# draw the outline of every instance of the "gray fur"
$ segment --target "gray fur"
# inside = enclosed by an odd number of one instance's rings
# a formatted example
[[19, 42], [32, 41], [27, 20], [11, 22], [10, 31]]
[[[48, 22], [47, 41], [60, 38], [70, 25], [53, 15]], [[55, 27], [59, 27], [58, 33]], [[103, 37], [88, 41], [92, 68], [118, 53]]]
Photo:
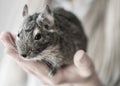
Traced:
[[[65, 9], [59, 8], [57, 8], [52, 11], [49, 9], [48, 13], [46, 8], [42, 13], [34, 13], [36, 14], [26, 16], [23, 23], [21, 31], [18, 34], [18, 38], [16, 41], [17, 48], [19, 55], [24, 54], [28, 55], [25, 58], [25, 59], [38, 60], [42, 61], [47, 64], [50, 70], [50, 74], [53, 75], [56, 73], [56, 69], [61, 67], [64, 65], [68, 65], [73, 63], [73, 57], [76, 51], [80, 49], [82, 49], [86, 51], [87, 45], [87, 39], [85, 34], [83, 30], [83, 28], [81, 24], [75, 15], [70, 12], [63, 10]], [[39, 40], [35, 40], [36, 34], [39, 33], [41, 34], [41, 38]], [[45, 26], [46, 25], [48, 26]]]

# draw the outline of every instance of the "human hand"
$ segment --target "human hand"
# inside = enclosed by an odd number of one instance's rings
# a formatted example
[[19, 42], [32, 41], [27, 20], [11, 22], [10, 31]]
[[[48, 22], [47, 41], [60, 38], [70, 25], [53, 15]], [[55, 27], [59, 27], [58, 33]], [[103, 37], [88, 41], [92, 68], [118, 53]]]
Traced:
[[28, 60], [23, 59], [17, 52], [15, 42], [16, 37], [12, 35], [12, 34], [8, 32], [5, 32], [1, 34], [1, 38], [0, 39], [1, 41], [4, 45], [6, 49], [6, 53], [12, 57], [25, 71], [34, 75], [44, 84], [52, 85], [61, 84], [65, 83], [74, 84], [74, 86], [102, 86], [100, 82], [94, 69], [93, 63], [92, 62], [87, 55], [83, 50], [77, 51], [77, 52], [74, 57], [74, 64], [71, 65], [65, 68], [61, 69], [61, 68], [57, 70], [57, 72], [53, 77], [49, 77], [48, 74], [49, 71], [48, 70], [47, 66], [43, 63], [38, 61]]

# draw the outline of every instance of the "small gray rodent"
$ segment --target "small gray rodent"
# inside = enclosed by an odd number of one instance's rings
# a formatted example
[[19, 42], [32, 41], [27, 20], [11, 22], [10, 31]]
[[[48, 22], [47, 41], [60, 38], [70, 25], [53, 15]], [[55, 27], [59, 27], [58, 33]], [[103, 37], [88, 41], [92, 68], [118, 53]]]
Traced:
[[28, 7], [26, 4], [23, 11], [24, 20], [21, 31], [18, 33], [16, 43], [17, 48], [18, 52], [22, 57], [26, 59], [37, 60], [44, 62], [48, 67], [49, 69], [49, 73], [50, 75], [54, 75], [56, 72], [57, 68], [64, 67], [62, 66], [68, 65], [73, 63], [73, 57], [76, 51], [80, 49], [82, 49], [85, 51], [86, 51], [87, 45], [87, 38], [85, 34], [82, 26], [80, 22], [76, 16], [72, 13], [65, 10], [61, 8], [57, 8], [52, 11], [48, 6], [41, 12], [39, 13], [35, 13], [32, 15], [28, 15]]

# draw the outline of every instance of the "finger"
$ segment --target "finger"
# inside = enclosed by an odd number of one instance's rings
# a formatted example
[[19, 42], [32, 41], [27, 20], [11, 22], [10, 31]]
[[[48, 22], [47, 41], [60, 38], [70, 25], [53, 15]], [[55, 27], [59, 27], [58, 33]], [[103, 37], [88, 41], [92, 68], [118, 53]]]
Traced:
[[10, 33], [11, 38], [13, 41], [14, 43], [16, 39], [16, 35], [14, 34], [13, 34]]
[[15, 48], [15, 41], [14, 43], [15, 40], [11, 33], [9, 32], [2, 32], [0, 35], [0, 39], [2, 43], [3, 43], [5, 47], [8, 47]]
[[11, 58], [12, 58], [18, 63], [22, 63], [20, 62], [24, 63], [26, 61], [18, 54], [16, 49], [9, 47], [5, 49], [5, 51], [9, 56], [10, 54]]
[[46, 65], [43, 63], [39, 61], [32, 61], [30, 62], [26, 62], [27, 66], [24, 67], [27, 67], [23, 69], [26, 71], [27, 71], [27, 72], [32, 74], [33, 75], [34, 75], [39, 79], [43, 81], [43, 83], [50, 84], [51, 85], [61, 83], [61, 80], [59, 79], [60, 77], [59, 69], [56, 75], [52, 77], [50, 77], [48, 76], [49, 72], [47, 65]]
[[93, 75], [91, 74], [94, 74], [94, 68], [93, 64], [91, 60], [83, 50], [81, 50], [77, 52], [74, 57], [74, 63], [77, 68], [78, 68], [80, 76], [82, 77], [80, 78], [88, 78]]
[[[30, 71], [32, 66], [33, 67], [35, 69], [31, 71], [35, 71], [39, 71], [35, 73], [38, 73], [35, 75], [39, 75], [36, 77], [41, 78], [42, 76], [42, 80], [46, 82], [51, 85], [56, 84], [64, 83], [63, 82], [63, 77], [61, 69], [58, 69], [56, 74], [55, 75], [51, 77], [47, 74], [49, 74], [49, 69], [47, 65], [40, 61], [35, 61], [37, 62], [32, 62], [32, 65], [31, 64], [29, 65], [30, 69], [29, 67]], [[31, 65], [31, 66], [30, 66], [30, 65]]]

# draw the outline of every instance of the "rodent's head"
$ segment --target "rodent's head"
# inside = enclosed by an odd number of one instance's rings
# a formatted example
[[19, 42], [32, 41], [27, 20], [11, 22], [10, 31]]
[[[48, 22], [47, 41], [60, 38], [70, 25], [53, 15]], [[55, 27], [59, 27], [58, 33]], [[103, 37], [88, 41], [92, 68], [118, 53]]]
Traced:
[[40, 13], [36, 13], [32, 15], [28, 15], [28, 8], [26, 4], [23, 11], [24, 20], [21, 31], [18, 33], [16, 42], [17, 48], [19, 54], [26, 58], [32, 58], [38, 55], [48, 47], [54, 45], [55, 45], [57, 38], [56, 39], [57, 35], [57, 30], [55, 28], [53, 15], [51, 11], [47, 5], [46, 8]]

